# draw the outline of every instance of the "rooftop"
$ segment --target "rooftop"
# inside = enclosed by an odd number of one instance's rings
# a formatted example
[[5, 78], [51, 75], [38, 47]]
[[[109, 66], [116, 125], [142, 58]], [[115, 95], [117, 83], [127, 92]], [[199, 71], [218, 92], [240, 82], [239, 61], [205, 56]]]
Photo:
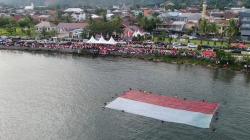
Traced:
[[45, 21], [43, 21], [41, 22], [40, 23], [35, 26], [37, 27], [41, 27], [39, 28], [46, 27], [53, 27], [57, 26], [52, 23]]
[[72, 12], [79, 13], [84, 11], [80, 8], [69, 8], [64, 11], [65, 12], [70, 12], [68, 13]]
[[77, 29], [82, 29], [86, 27], [87, 25], [87, 23], [60, 23], [56, 26], [59, 28], [67, 31], [71, 31]]

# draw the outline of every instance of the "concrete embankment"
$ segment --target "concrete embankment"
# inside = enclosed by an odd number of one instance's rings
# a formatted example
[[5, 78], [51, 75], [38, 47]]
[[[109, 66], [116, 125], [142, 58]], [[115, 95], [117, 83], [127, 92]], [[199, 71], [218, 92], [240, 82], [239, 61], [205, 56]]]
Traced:
[[152, 54], [137, 54], [127, 53], [116, 51], [112, 51], [109, 53], [105, 54], [101, 54], [99, 53], [99, 49], [95, 48], [86, 48], [82, 49], [70, 48], [48, 48], [42, 47], [40, 48], [24, 47], [10, 46], [12, 47], [1, 46], [0, 44], [0, 50], [15, 50], [20, 51], [37, 52], [49, 52], [58, 53], [71, 54], [86, 55], [103, 56], [111, 56], [128, 57], [133, 57], [140, 58], [144, 57], [145, 58], [149, 56], [155, 56]]
[[0, 50], [15, 50], [22, 51], [39, 52], [46, 52], [63, 53], [75, 54], [90, 55], [95, 55], [99, 53], [99, 50], [97, 49], [80, 49], [64, 48], [40, 48], [24, 47], [18, 47], [14, 46], [8, 47], [4, 46], [0, 46]]
[[120, 57], [137, 58], [149, 61], [158, 62], [162, 62], [178, 64], [183, 64], [200, 65], [214, 68], [218, 68], [229, 69], [239, 71], [250, 71], [249, 67], [245, 68], [245, 66], [239, 63], [237, 63], [230, 65], [215, 64], [213, 61], [210, 61], [206, 59], [201, 59], [186, 57], [171, 57], [170, 55], [166, 55], [162, 56], [158, 54], [137, 54], [121, 52], [117, 51], [113, 51], [107, 54], [99, 54], [99, 49], [94, 48], [88, 49], [89, 48], [83, 49], [61, 48], [44, 48], [46, 47], [40, 48], [24, 47], [10, 46], [12, 47], [1, 46], [0, 44], [0, 50], [15, 50], [19, 51], [36, 52], [54, 53], [73, 54], [91, 56], [107, 56]]

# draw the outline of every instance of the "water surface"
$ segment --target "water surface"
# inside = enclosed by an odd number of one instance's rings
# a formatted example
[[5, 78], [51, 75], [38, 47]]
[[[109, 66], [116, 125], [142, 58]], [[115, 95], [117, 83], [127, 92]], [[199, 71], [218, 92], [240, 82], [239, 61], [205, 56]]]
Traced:
[[[165, 139], [170, 140], [250, 140], [250, 75], [231, 71], [207, 69], [199, 66], [181, 65], [147, 62], [139, 60], [119, 58], [88, 58], [69, 55], [47, 54], [35, 54], [23, 52], [5, 51], [0, 51], [0, 139], [3, 140], [161, 140]], [[162, 124], [160, 121], [140, 116], [102, 108], [105, 102], [111, 101], [114, 96], [128, 89], [129, 88], [142, 89], [166, 95], [198, 100], [205, 99], [211, 102], [219, 102], [221, 105], [219, 111], [219, 120], [212, 123], [212, 128], [216, 128], [216, 132], [212, 132], [211, 129], [202, 129], [181, 124], [171, 123], [166, 123]]]

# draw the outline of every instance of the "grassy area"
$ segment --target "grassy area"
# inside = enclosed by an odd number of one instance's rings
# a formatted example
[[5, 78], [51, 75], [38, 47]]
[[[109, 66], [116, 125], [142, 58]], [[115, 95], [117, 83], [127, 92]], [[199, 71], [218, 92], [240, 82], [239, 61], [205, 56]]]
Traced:
[[150, 56], [152, 57], [148, 57], [147, 60], [154, 61], [159, 62], [157, 61], [162, 62], [172, 63], [181, 64], [186, 64], [201, 65], [210, 65], [214, 64], [213, 62], [208, 59], [198, 59], [187, 57], [179, 57], [163, 56]]
[[22, 28], [18, 27], [19, 28], [15, 28], [15, 31], [11, 33], [7, 31], [9, 30], [5, 28], [0, 28], [0, 36], [18, 36], [22, 37], [25, 36], [29, 36], [34, 37], [36, 34], [35, 30], [33, 29], [30, 30], [30, 35], [27, 34], [27, 32], [25, 32]]
[[[196, 39], [192, 39], [194, 40], [189, 40], [190, 43], [193, 43], [197, 45], [201, 45], [212, 46], [214, 47], [215, 46], [226, 48], [228, 47], [228, 43], [227, 42], [215, 41], [211, 41], [203, 40], [203, 41]], [[188, 44], [188, 39], [180, 40], [182, 39], [177, 39], [173, 38], [172, 41], [172, 43], [175, 42], [186, 44]], [[170, 43], [170, 39], [169, 38], [165, 38], [164, 42], [166, 43]], [[153, 41], [156, 42], [160, 41], [159, 40], [159, 38], [158, 37], [154, 37]]]
[[169, 63], [182, 64], [197, 65], [209, 67], [216, 68], [225, 68], [227, 69], [239, 71], [244, 69], [244, 65], [243, 65], [240, 63], [238, 63], [230, 64], [226, 66], [223, 64], [214, 64], [216, 63], [208, 59], [198, 59], [187, 57], [179, 57], [163, 56], [151, 56], [149, 57], [144, 57], [144, 60], [147, 60], [157, 62], [164, 62]]

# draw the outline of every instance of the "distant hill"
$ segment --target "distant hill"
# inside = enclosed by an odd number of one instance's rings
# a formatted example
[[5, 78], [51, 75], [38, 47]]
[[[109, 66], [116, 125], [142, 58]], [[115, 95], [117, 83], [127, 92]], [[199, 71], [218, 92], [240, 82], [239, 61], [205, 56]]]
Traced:
[[[101, 6], [99, 7], [105, 6], [105, 7], [114, 5], [123, 4], [123, 3], [127, 5], [150, 5], [159, 4], [165, 1], [166, 0], [51, 0], [52, 1], [56, 1], [56, 3], [61, 5], [76, 6], [82, 5], [89, 6]], [[36, 5], [40, 5], [46, 2], [49, 2], [50, 0], [0, 0], [0, 2], [8, 4], [16, 5], [17, 6], [30, 4], [32, 2]]]

